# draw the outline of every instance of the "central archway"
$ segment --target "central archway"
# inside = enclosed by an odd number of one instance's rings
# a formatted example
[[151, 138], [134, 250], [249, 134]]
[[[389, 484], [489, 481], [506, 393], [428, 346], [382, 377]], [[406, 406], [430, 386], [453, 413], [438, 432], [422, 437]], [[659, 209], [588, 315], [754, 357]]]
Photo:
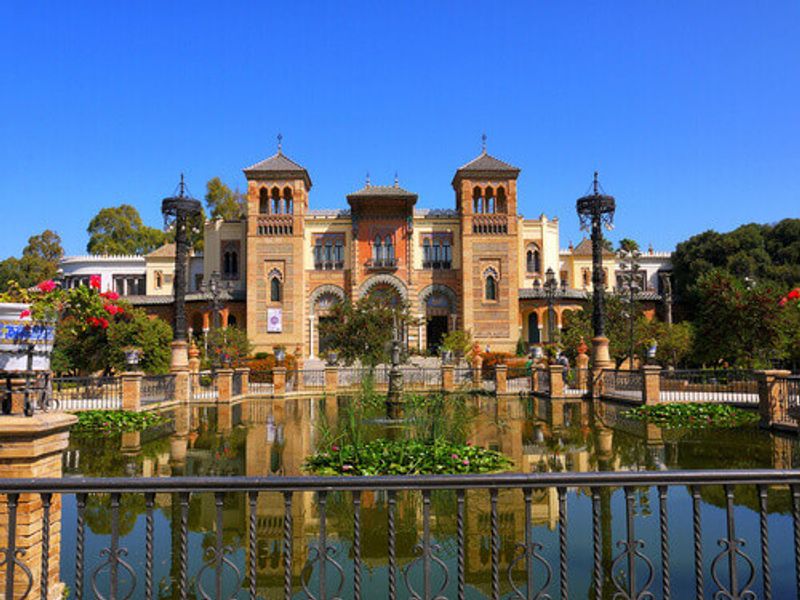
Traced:
[[362, 283], [359, 289], [358, 294], [359, 298], [367, 297], [374, 293], [383, 296], [389, 296], [395, 293], [400, 302], [407, 302], [407, 289], [404, 283], [398, 278], [392, 275], [384, 274], [371, 277]]
[[445, 335], [455, 328], [457, 309], [457, 297], [454, 291], [446, 285], [434, 284], [423, 289], [419, 297], [420, 306], [419, 310], [420, 316], [424, 321], [425, 325], [424, 331], [425, 335], [425, 349], [432, 352], [437, 351]]

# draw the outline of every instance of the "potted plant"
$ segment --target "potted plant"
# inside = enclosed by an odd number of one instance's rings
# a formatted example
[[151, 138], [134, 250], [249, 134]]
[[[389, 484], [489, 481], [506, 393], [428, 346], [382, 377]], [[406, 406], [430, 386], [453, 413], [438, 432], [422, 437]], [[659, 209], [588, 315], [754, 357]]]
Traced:
[[0, 319], [4, 323], [0, 332], [0, 370], [11, 371], [48, 370], [57, 326], [69, 328], [79, 334], [94, 328], [107, 328], [115, 317], [124, 313], [124, 309], [116, 303], [119, 297], [114, 291], [100, 293], [100, 276], [92, 276], [88, 285], [65, 290], [52, 280], [43, 281], [33, 288], [27, 289], [13, 283], [7, 292], [0, 294]]

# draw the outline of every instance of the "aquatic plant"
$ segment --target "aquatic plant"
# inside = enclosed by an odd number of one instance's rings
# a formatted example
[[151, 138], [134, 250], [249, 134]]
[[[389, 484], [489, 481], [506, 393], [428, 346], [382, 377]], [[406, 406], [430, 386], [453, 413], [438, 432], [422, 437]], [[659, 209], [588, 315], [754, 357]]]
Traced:
[[624, 415], [631, 418], [645, 421], [668, 428], [691, 428], [695, 429], [740, 427], [757, 423], [759, 418], [756, 412], [724, 404], [708, 403], [665, 403], [649, 406], [642, 406], [626, 411]]
[[90, 410], [77, 413], [78, 422], [72, 430], [77, 432], [88, 431], [95, 431], [107, 433], [143, 431], [151, 427], [167, 421], [168, 419], [162, 415], [149, 412], [137, 412], [122, 410]]

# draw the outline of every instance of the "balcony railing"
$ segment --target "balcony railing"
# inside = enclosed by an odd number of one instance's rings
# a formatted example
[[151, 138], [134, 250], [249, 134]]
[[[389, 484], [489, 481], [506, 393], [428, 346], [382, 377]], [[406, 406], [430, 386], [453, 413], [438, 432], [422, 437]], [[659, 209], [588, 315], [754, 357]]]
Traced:
[[315, 270], [342, 270], [344, 267], [344, 261], [340, 260], [341, 261], [315, 261], [314, 266]]
[[[327, 598], [442, 598], [508, 597], [677, 598], [793, 598], [800, 584], [800, 548], [791, 542], [800, 534], [800, 470], [693, 471], [612, 472], [370, 477], [220, 477], [13, 479], [0, 479], [0, 508], [7, 524], [2, 545], [6, 598], [50, 598], [59, 572], [50, 563], [60, 555], [74, 558], [74, 571], [60, 573], [76, 597], [158, 598], [159, 569], [170, 563], [171, 597], [231, 598], [260, 596], [260, 545], [272, 540], [281, 551], [273, 574], [283, 577], [282, 597]], [[247, 511], [238, 548], [222, 535], [229, 525], [224, 511], [240, 497]], [[211, 495], [213, 506], [201, 544], [189, 511]], [[19, 519], [32, 509], [41, 512], [41, 535], [31, 535]], [[97, 497], [109, 499], [102, 535], [86, 529], [97, 520]], [[553, 511], [552, 534], [537, 521], [543, 498]], [[417, 542], [414, 556], [397, 550], [412, 531]], [[144, 506], [140, 527], [127, 522], [132, 506]], [[400, 499], [417, 497], [415, 515], [400, 510]], [[378, 538], [387, 540], [381, 551], [386, 571], [375, 568]], [[508, 519], [511, 501], [520, 503], [520, 524]], [[264, 509], [271, 517], [268, 531], [259, 526]], [[306, 552], [300, 546], [306, 533], [314, 537]], [[452, 534], [442, 533], [444, 522], [453, 522]], [[486, 556], [476, 563], [475, 543]], [[311, 507], [317, 519], [300, 518]], [[375, 527], [385, 527], [386, 537], [374, 535]], [[302, 571], [294, 561], [306, 555]], [[771, 549], [782, 549], [771, 562]], [[61, 503], [77, 508], [61, 511]]]
[[440, 270], [448, 270], [452, 268], [452, 263], [448, 260], [444, 260], [440, 261], [423, 261], [423, 269]]
[[379, 270], [383, 269], [384, 270], [396, 269], [398, 265], [397, 258], [383, 258], [381, 259], [369, 259], [365, 264], [367, 269]]
[[266, 216], [259, 216], [257, 222], [257, 231], [258, 235], [273, 236], [285, 236], [293, 234], [293, 228], [294, 220], [293, 215], [268, 215]]

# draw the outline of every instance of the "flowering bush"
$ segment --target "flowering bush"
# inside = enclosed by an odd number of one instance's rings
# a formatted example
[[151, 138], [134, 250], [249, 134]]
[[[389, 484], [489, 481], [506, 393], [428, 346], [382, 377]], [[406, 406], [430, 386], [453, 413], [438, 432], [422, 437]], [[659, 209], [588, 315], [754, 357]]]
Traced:
[[35, 321], [56, 323], [69, 317], [71, 326], [84, 331], [91, 328], [108, 329], [111, 319], [125, 313], [124, 308], [116, 303], [120, 296], [114, 291], [100, 292], [100, 277], [95, 275], [90, 278], [89, 286], [80, 286], [65, 290], [52, 280], [43, 281], [33, 288], [25, 289], [13, 282], [8, 291], [0, 296], [0, 301], [30, 304], [30, 309], [23, 310], [20, 314], [20, 318], [30, 318]]
[[800, 308], [800, 287], [798, 287], [793, 289], [785, 296], [780, 299], [779, 304], [782, 307], [788, 305], [794, 305]]

